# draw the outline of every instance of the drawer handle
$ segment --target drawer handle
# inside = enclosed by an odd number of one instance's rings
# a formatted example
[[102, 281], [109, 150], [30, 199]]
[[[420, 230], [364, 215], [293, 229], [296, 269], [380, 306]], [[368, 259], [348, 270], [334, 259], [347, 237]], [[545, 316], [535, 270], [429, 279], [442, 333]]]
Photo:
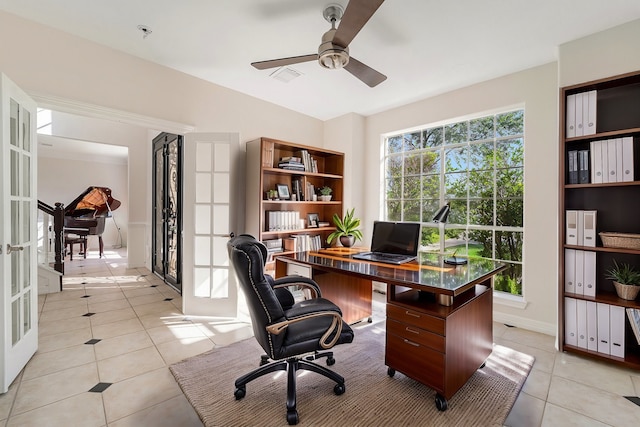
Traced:
[[405, 339], [404, 340], [405, 343], [416, 347], [420, 347], [420, 345], [409, 340]]
[[411, 329], [412, 328], [407, 327], [404, 329], [408, 332], [409, 332], [419, 335], [420, 333], [419, 331]]
[[407, 310], [405, 313], [410, 316], [418, 318], [422, 317], [419, 315], [414, 313]]

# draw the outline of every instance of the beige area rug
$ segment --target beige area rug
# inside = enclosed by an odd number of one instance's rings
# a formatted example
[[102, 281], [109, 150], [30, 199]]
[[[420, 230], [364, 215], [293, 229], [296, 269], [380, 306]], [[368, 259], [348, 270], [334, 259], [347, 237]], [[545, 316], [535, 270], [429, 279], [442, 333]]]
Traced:
[[[477, 371], [467, 383], [448, 402], [448, 410], [439, 412], [434, 403], [435, 391], [397, 372], [394, 377], [389, 377], [384, 362], [385, 331], [383, 322], [355, 327], [354, 343], [333, 348], [336, 362], [331, 368], [345, 377], [346, 393], [337, 397], [333, 391], [334, 383], [316, 373], [303, 371], [297, 381], [297, 409], [301, 426], [502, 426], [534, 362], [533, 357], [496, 344], [484, 368]], [[234, 384], [236, 378], [256, 368], [263, 352], [253, 338], [207, 352], [172, 365], [170, 369], [190, 402], [206, 426], [286, 426], [286, 371], [265, 376], [247, 384], [245, 398], [235, 401]]]

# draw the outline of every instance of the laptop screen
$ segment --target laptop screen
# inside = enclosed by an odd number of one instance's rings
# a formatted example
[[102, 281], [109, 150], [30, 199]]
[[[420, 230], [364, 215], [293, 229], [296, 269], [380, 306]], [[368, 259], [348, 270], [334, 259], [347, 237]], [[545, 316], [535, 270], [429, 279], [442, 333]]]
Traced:
[[415, 256], [417, 255], [418, 243], [420, 232], [420, 223], [395, 222], [374, 221], [371, 249], [372, 252], [379, 252]]

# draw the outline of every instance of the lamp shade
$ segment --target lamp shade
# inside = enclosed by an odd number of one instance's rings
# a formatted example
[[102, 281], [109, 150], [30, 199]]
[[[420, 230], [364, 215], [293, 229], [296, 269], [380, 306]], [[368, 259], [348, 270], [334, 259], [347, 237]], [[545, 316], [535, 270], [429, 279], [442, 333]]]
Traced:
[[438, 223], [446, 223], [450, 212], [450, 206], [448, 202], [447, 204], [441, 207], [436, 213], [433, 218], [433, 222]]

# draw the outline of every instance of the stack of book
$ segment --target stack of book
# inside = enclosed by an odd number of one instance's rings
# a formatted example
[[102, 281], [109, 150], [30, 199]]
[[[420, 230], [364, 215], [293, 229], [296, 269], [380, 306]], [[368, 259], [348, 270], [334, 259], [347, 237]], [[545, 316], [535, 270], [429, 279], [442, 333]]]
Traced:
[[288, 238], [289, 242], [284, 246], [288, 246], [292, 250], [296, 252], [317, 251], [322, 248], [322, 240], [320, 235], [312, 235], [304, 233], [292, 235]]
[[300, 213], [296, 211], [267, 211], [266, 218], [267, 222], [265, 231], [280, 231], [295, 230], [300, 228]]
[[305, 166], [302, 162], [302, 159], [299, 157], [290, 156], [288, 157], [282, 157], [278, 164], [278, 168], [289, 170], [305, 171]]
[[300, 158], [302, 163], [304, 166], [304, 170], [308, 172], [313, 172], [317, 173], [318, 171], [317, 160], [313, 158], [307, 150], [301, 150], [295, 153]]

